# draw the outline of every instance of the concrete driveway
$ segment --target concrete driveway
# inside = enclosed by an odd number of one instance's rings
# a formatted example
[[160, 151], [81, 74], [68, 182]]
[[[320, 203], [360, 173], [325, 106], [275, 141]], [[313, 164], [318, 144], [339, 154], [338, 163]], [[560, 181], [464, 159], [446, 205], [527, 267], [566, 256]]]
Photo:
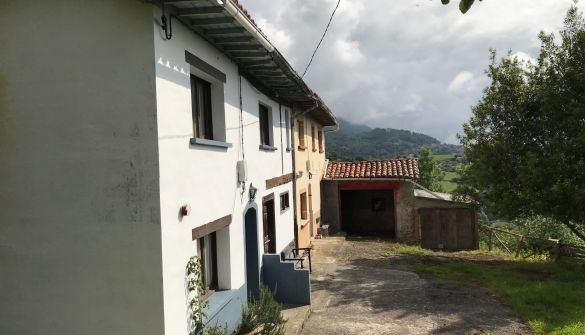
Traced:
[[422, 278], [410, 269], [413, 260], [412, 256], [402, 255], [383, 256], [383, 251], [388, 249], [385, 242], [368, 240], [346, 240], [340, 237], [331, 237], [315, 241], [312, 281], [313, 299], [312, 311], [303, 325], [301, 333], [307, 335], [320, 334], [530, 334], [529, 329], [512, 315], [509, 309], [487, 290], [459, 283], [429, 278]]

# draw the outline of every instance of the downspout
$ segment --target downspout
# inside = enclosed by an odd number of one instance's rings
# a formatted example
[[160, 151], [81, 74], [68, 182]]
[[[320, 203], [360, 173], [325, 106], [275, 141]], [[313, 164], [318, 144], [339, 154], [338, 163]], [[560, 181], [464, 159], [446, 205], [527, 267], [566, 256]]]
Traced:
[[296, 147], [294, 135], [295, 123], [295, 118], [302, 116], [310, 112], [318, 107], [319, 105], [318, 101], [315, 101], [315, 105], [298, 114], [291, 113], [291, 118], [290, 122], [291, 130], [292, 161], [293, 177], [292, 182], [293, 180], [293, 210], [294, 240], [295, 248], [299, 248], [298, 233], [298, 221], [297, 210], [298, 206], [297, 201], [296, 165]]

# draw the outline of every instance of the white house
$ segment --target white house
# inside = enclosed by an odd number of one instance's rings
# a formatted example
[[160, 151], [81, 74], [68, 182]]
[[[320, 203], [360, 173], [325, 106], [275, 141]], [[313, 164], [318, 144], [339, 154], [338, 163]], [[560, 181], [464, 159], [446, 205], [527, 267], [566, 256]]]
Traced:
[[279, 254], [295, 247], [294, 197], [290, 123], [293, 106], [300, 111], [330, 115], [328, 108], [305, 84], [235, 0], [210, 0], [149, 2], [134, 0], [24, 2], [9, 0], [0, 5], [0, 245], [0, 334], [189, 334], [185, 269], [188, 259], [196, 254], [203, 260], [209, 323], [235, 327], [248, 296], [256, 295], [261, 281], [276, 289], [280, 300], [311, 299], [307, 270], [295, 270], [280, 261]]

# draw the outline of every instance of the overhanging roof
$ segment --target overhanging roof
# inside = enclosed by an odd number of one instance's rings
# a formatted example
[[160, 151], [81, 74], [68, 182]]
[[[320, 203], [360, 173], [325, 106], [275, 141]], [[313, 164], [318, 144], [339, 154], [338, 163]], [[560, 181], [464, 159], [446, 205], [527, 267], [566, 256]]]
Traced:
[[337, 124], [336, 118], [318, 95], [311, 90], [280, 53], [268, 40], [245, 9], [235, 0], [164, 0], [158, 3], [165, 6], [165, 10], [171, 13], [193, 31], [202, 37], [236, 63], [242, 75], [263, 93], [279, 102], [290, 105], [297, 105], [303, 108], [314, 108], [308, 113], [324, 126], [332, 126]]

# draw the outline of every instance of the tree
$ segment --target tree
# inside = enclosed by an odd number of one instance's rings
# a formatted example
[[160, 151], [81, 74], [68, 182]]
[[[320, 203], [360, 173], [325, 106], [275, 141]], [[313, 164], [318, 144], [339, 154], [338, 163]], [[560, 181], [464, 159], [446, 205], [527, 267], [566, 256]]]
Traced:
[[438, 167], [437, 163], [433, 157], [431, 149], [424, 147], [420, 149], [419, 154], [418, 163], [419, 161], [419, 176], [418, 183], [431, 191], [442, 192], [443, 190], [442, 186], [440, 182], [441, 178], [441, 172]]
[[[459, 7], [460, 11], [464, 14], [469, 10], [475, 1], [476, 0], [460, 0]], [[450, 0], [441, 0], [442, 4], [445, 5], [449, 4], [450, 2]], [[483, 1], [481, 0], [480, 0], [478, 1]]]
[[509, 55], [496, 63], [496, 52], [491, 50], [491, 64], [486, 72], [491, 80], [478, 104], [472, 107], [472, 117], [464, 126], [464, 134], [460, 137], [467, 162], [462, 172], [463, 187], [458, 189], [459, 195], [470, 196], [496, 213], [512, 218], [540, 215], [564, 224], [575, 234], [585, 241], [585, 160], [585, 23], [581, 14], [575, 6], [571, 6], [567, 13], [558, 44], [553, 34], [540, 33], [541, 47], [537, 64], [525, 63]]

